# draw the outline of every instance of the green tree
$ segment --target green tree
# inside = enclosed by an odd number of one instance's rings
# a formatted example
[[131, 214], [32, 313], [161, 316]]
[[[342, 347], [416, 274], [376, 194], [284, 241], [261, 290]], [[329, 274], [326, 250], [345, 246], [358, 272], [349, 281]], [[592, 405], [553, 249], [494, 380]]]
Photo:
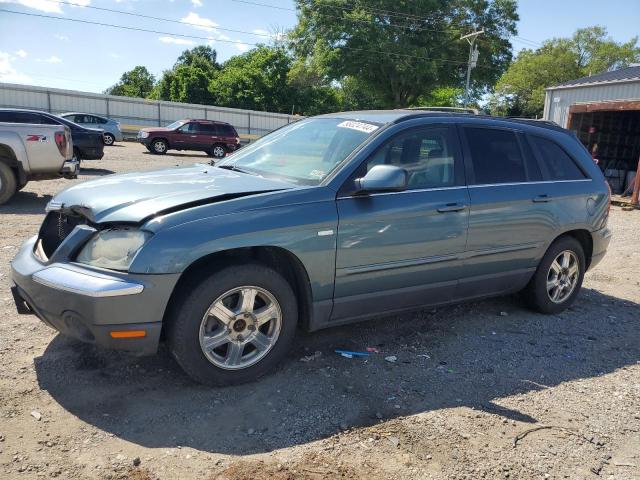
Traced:
[[277, 112], [290, 113], [295, 101], [292, 89], [288, 81], [288, 75], [292, 62], [290, 57], [283, 48], [275, 47], [259, 46], [241, 55], [235, 56], [224, 63], [220, 71], [209, 83], [209, 90], [217, 105], [238, 108], [253, 109]]
[[495, 83], [512, 58], [508, 37], [516, 32], [516, 0], [297, 0], [298, 23], [289, 36], [291, 48], [302, 59], [311, 58], [323, 64], [332, 79], [338, 81], [347, 77], [357, 78], [363, 87], [388, 107], [402, 107], [414, 104], [419, 96], [442, 86], [461, 86], [467, 62], [467, 43], [460, 41], [460, 36], [482, 27], [486, 32], [482, 37], [480, 61], [473, 77], [473, 89], [479, 93]]
[[192, 49], [183, 51], [177, 60], [173, 68], [164, 72], [150, 96], [155, 99], [200, 104], [211, 104], [215, 98], [210, 94], [208, 87], [210, 82], [217, 74], [220, 68], [216, 60], [218, 55], [215, 50], [208, 46], [198, 46]]
[[205, 45], [200, 45], [192, 49], [183, 51], [181, 55], [178, 58], [174, 67], [183, 65], [195, 67], [198, 67], [206, 72], [211, 72], [219, 70], [220, 66], [217, 62], [217, 53], [215, 49]]
[[640, 52], [637, 36], [624, 43], [617, 43], [609, 38], [604, 27], [596, 26], [577, 30], [570, 39], [562, 38], [549, 40], [536, 50], [523, 49], [516, 59], [498, 81], [493, 94], [489, 99], [488, 106], [492, 113], [500, 115], [514, 115], [532, 117], [542, 115], [546, 88], [569, 80], [620, 68], [640, 59]]
[[153, 90], [155, 82], [155, 77], [143, 66], [137, 66], [130, 71], [123, 73], [119, 82], [105, 90], [106, 94], [122, 96], [146, 98]]

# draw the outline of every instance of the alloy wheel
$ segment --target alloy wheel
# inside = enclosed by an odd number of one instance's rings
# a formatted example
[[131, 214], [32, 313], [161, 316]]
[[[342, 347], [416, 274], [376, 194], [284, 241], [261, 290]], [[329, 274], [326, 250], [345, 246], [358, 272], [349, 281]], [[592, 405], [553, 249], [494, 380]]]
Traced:
[[254, 286], [241, 286], [225, 292], [212, 303], [201, 321], [199, 336], [200, 346], [207, 359], [217, 367], [228, 370], [236, 370], [246, 368], [256, 363], [266, 356], [276, 343], [282, 327], [282, 311], [276, 298], [267, 290]]
[[225, 152], [224, 148], [220, 146], [217, 146], [213, 148], [213, 156], [217, 158], [222, 158], [224, 157], [226, 152]]
[[547, 284], [546, 282], [547, 293], [551, 301], [558, 304], [563, 302], [568, 299], [575, 289], [580, 275], [580, 268], [578, 259], [575, 253], [570, 250], [565, 250], [559, 254], [551, 264], [550, 268], [547, 275]]

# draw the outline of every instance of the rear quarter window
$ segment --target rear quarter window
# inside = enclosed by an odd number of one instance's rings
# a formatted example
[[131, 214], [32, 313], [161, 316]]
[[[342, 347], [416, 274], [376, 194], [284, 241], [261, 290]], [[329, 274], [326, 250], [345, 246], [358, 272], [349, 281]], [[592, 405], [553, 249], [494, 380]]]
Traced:
[[553, 141], [542, 137], [534, 136], [529, 136], [529, 140], [538, 159], [550, 180], [576, 180], [585, 179], [586, 177], [582, 171], [571, 157], [567, 154], [563, 148]]

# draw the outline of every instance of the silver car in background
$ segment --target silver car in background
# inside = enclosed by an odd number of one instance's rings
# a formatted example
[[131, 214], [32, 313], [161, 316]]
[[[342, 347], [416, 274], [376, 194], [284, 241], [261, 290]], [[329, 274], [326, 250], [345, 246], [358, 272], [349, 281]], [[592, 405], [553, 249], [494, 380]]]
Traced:
[[70, 112], [59, 115], [62, 117], [86, 127], [101, 129], [103, 130], [104, 144], [108, 146], [112, 145], [117, 141], [123, 141], [123, 135], [121, 131], [119, 122], [109, 118], [97, 115], [77, 112]]

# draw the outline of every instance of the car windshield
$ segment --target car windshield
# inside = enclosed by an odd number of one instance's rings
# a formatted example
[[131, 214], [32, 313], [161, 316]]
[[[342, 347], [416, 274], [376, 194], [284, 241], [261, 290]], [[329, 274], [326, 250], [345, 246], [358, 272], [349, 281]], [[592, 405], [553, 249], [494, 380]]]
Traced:
[[279, 179], [297, 184], [310, 185], [317, 185], [366, 139], [379, 128], [380, 124], [335, 118], [313, 118], [300, 121], [277, 130], [235, 153], [219, 165], [226, 168], [233, 168], [251, 173]]
[[183, 121], [176, 121], [166, 126], [167, 129], [176, 129], [178, 128], [186, 122]]

